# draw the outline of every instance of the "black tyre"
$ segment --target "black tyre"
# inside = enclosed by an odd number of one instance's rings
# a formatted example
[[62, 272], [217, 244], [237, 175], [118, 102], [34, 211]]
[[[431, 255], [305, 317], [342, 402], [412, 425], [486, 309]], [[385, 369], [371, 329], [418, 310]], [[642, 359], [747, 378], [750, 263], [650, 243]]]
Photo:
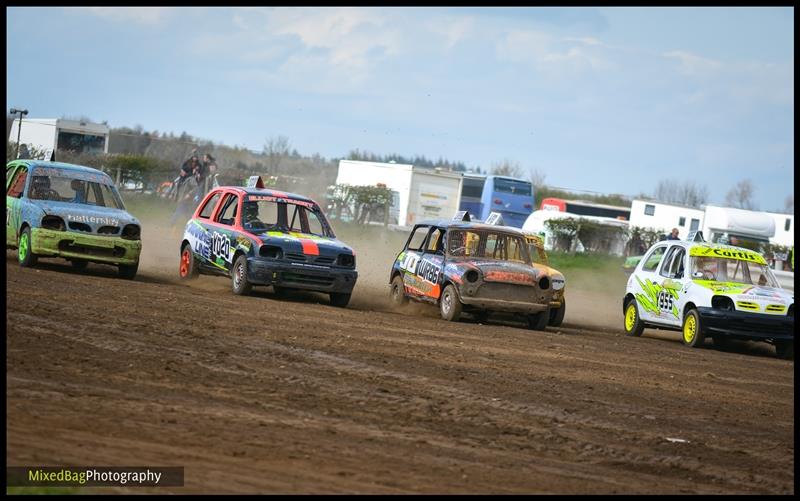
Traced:
[[197, 278], [199, 271], [198, 264], [191, 249], [190, 243], [185, 243], [181, 249], [181, 253], [179, 269], [179, 275], [181, 279], [186, 280]]
[[560, 326], [562, 323], [564, 318], [566, 307], [565, 298], [562, 298], [561, 305], [558, 309], [552, 309], [550, 312], [548, 325], [555, 327]]
[[641, 336], [644, 329], [644, 325], [639, 315], [638, 306], [635, 299], [631, 299], [625, 308], [624, 323], [624, 329], [627, 336], [632, 336], [636, 337]]
[[439, 303], [441, 316], [444, 320], [451, 321], [458, 321], [462, 310], [462, 305], [456, 291], [454, 286], [452, 284], [448, 284], [441, 295]]
[[125, 279], [130, 280], [134, 279], [138, 271], [138, 263], [131, 265], [118, 265], [118, 277]]
[[390, 298], [392, 305], [396, 307], [400, 307], [404, 306], [408, 304], [408, 299], [405, 294], [405, 289], [403, 280], [401, 275], [396, 275], [393, 279], [390, 286]]
[[31, 267], [35, 266], [38, 260], [36, 255], [32, 252], [32, 244], [31, 231], [29, 227], [26, 227], [20, 235], [18, 249], [18, 260], [21, 267]]
[[694, 347], [702, 346], [705, 336], [698, 312], [694, 309], [690, 309], [685, 315], [682, 330], [682, 339], [685, 346]]
[[550, 310], [548, 309], [541, 312], [533, 314], [529, 314], [527, 317], [528, 327], [534, 330], [545, 330], [549, 321], [550, 317]]
[[351, 297], [351, 293], [330, 293], [330, 304], [335, 307], [339, 307], [342, 308], [346, 307], [349, 302]]
[[74, 270], [78, 271], [82, 271], [86, 269], [88, 265], [88, 261], [84, 260], [76, 259], [75, 260], [71, 260], [71, 265]]
[[794, 352], [794, 344], [793, 340], [775, 340], [774, 345], [775, 343], [776, 356], [781, 359], [789, 360], [793, 360]]
[[235, 295], [246, 295], [250, 293], [252, 289], [252, 284], [248, 281], [247, 274], [247, 258], [243, 253], [235, 260], [232, 272], [232, 289]]

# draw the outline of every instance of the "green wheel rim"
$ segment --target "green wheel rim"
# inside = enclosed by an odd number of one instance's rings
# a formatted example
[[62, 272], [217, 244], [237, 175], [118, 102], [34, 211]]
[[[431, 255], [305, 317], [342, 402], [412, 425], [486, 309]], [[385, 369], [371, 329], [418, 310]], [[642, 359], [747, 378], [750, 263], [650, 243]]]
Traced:
[[28, 255], [29, 249], [29, 237], [27, 233], [23, 233], [20, 240], [19, 249], [19, 253], [18, 257], [20, 262], [24, 262]]

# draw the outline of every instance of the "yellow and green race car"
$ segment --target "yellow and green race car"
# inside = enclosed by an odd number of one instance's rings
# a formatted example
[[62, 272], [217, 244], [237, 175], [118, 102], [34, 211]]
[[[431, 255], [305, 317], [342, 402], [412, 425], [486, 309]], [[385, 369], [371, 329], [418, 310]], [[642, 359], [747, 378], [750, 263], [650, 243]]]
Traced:
[[627, 335], [640, 337], [645, 327], [680, 331], [685, 345], [692, 347], [700, 346], [706, 337], [712, 337], [715, 344], [724, 345], [730, 339], [757, 340], [772, 343], [779, 358], [793, 358], [794, 336], [794, 294], [781, 288], [763, 256], [749, 249], [708, 242], [670, 240], [654, 244], [637, 265], [629, 277], [623, 301], [624, 329]]

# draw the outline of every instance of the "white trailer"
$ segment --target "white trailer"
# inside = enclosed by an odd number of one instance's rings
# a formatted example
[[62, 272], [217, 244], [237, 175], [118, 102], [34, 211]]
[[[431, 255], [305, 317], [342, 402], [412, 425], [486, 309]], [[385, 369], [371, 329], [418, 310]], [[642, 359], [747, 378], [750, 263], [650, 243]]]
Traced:
[[30, 150], [32, 146], [41, 152], [38, 159], [50, 160], [52, 153], [61, 150], [69, 150], [79, 153], [87, 153], [91, 154], [108, 153], [109, 134], [110, 130], [108, 125], [62, 119], [22, 119], [22, 125], [20, 130], [20, 119], [14, 119], [8, 140], [17, 143], [19, 137], [20, 149], [20, 157], [31, 157], [25, 154], [25, 149]]
[[409, 226], [427, 219], [449, 219], [458, 210], [463, 179], [462, 175], [436, 169], [417, 167], [407, 164], [346, 160], [340, 160], [336, 184], [345, 184], [353, 186], [375, 186], [381, 184], [398, 193], [398, 226]]
[[767, 243], [775, 236], [775, 220], [766, 213], [733, 208], [707, 205], [705, 209], [705, 216], [703, 224], [703, 234], [706, 240], [713, 242], [726, 242], [732, 237], [753, 241]]
[[689, 207], [644, 200], [633, 200], [630, 213], [630, 227], [649, 228], [668, 235], [673, 228], [677, 228], [679, 232], [679, 238], [685, 239], [690, 232], [702, 229], [706, 211]]
[[794, 247], [794, 218], [792, 214], [774, 213], [767, 212], [768, 215], [773, 218], [775, 225], [775, 235], [770, 240], [771, 243], [788, 247]]

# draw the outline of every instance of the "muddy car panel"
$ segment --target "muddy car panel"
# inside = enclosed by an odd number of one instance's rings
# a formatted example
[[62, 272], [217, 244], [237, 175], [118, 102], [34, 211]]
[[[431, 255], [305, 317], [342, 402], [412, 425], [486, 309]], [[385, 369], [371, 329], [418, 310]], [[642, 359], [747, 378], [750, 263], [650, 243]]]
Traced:
[[[229, 275], [238, 256], [243, 253], [247, 258], [247, 277], [249, 282], [255, 285], [268, 285], [322, 292], [351, 293], [357, 279], [354, 250], [336, 238], [316, 202], [300, 195], [290, 194], [272, 190], [255, 188], [221, 187], [210, 192], [200, 204], [185, 228], [183, 243], [188, 242], [202, 273]], [[303, 206], [317, 212], [325, 227], [325, 235], [279, 229], [256, 231], [246, 229], [242, 223], [243, 204], [252, 201]], [[229, 197], [233, 197], [236, 208], [234, 218], [226, 220], [223, 213], [229, 203]], [[214, 203], [216, 207], [205, 213], [206, 203]]]

